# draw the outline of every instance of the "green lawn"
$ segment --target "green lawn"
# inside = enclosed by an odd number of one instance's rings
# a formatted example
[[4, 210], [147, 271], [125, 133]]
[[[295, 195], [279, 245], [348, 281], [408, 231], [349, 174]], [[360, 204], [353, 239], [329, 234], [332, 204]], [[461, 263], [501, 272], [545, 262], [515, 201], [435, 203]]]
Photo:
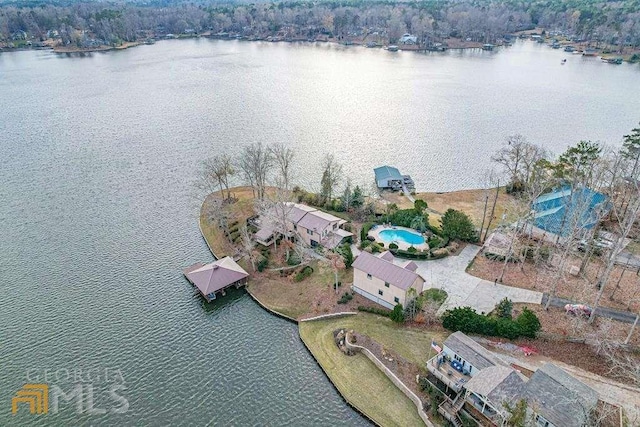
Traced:
[[[368, 416], [383, 426], [420, 426], [425, 425], [418, 415], [414, 403], [403, 394], [371, 361], [361, 354], [349, 357], [340, 352], [334, 343], [332, 332], [339, 328], [353, 329], [368, 336], [405, 357], [409, 360], [421, 365], [426, 361], [432, 336], [423, 330], [412, 329], [396, 326], [390, 319], [367, 313], [360, 313], [354, 316], [318, 321], [299, 323], [300, 336], [310, 349], [333, 383], [347, 400]], [[437, 334], [434, 338], [441, 341], [441, 335]]]

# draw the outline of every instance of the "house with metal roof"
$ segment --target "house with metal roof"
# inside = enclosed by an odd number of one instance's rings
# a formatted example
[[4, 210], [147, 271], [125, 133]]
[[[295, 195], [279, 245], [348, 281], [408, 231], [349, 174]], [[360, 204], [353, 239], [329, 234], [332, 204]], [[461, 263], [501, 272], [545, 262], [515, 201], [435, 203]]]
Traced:
[[388, 251], [375, 255], [362, 251], [353, 263], [354, 275], [352, 290], [357, 293], [387, 308], [392, 309], [398, 304], [406, 305], [411, 296], [411, 288], [416, 296], [421, 292], [425, 281], [416, 271], [417, 265], [410, 261], [400, 265], [395, 264], [393, 255]]
[[225, 257], [208, 264], [197, 263], [185, 269], [183, 272], [189, 282], [193, 284], [200, 292], [205, 299], [209, 302], [215, 299], [217, 293], [224, 295], [227, 288], [231, 286], [239, 287], [245, 284], [249, 274], [230, 257]]
[[374, 169], [375, 179], [377, 187], [381, 189], [402, 190], [406, 192], [415, 190], [415, 185], [410, 175], [402, 175], [397, 168], [385, 165]]
[[584, 187], [571, 189], [571, 186], [564, 186], [558, 189], [540, 196], [531, 204], [534, 212], [533, 225], [539, 229], [549, 233], [561, 236], [566, 236], [576, 227], [584, 232], [591, 230], [610, 209], [608, 198], [603, 194]]
[[427, 369], [446, 389], [456, 393], [456, 397], [452, 399], [446, 398], [437, 411], [456, 426], [461, 424], [459, 413], [463, 411], [470, 415], [481, 425], [505, 426], [510, 416], [504, 404], [512, 407], [521, 400], [526, 401], [529, 418], [536, 420], [536, 425], [543, 427], [580, 427], [587, 425], [590, 416], [598, 401], [598, 394], [592, 389], [555, 365], [548, 363], [536, 371], [530, 379], [526, 377], [470, 337], [459, 331], [450, 335], [443, 344], [441, 351], [427, 362]]
[[379, 188], [384, 189], [388, 189], [395, 188], [399, 185], [401, 188], [403, 178], [398, 169], [394, 167], [385, 165], [374, 169], [376, 184]]

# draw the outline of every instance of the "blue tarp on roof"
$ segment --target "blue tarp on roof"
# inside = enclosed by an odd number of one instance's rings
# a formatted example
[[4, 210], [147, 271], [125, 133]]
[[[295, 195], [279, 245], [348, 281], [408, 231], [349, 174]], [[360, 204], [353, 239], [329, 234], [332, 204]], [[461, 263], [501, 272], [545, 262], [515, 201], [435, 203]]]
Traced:
[[587, 188], [577, 188], [572, 191], [571, 187], [565, 186], [559, 189], [541, 196], [534, 201], [532, 208], [535, 212], [535, 226], [546, 231], [564, 236], [568, 234], [575, 225], [585, 229], [592, 229], [601, 217], [609, 210], [607, 196]]
[[395, 180], [402, 180], [402, 176], [397, 168], [389, 166], [382, 166], [374, 169], [375, 177], [377, 182], [384, 180], [390, 179]]

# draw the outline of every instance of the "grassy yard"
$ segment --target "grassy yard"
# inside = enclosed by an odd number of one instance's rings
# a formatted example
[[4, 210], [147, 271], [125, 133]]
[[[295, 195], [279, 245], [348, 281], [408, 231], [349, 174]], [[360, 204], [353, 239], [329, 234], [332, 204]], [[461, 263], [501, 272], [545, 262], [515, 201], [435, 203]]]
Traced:
[[[250, 278], [248, 289], [256, 298], [269, 308], [285, 315], [296, 319], [306, 315], [310, 317], [335, 311], [336, 302], [352, 281], [353, 275], [353, 270], [343, 270], [339, 272], [339, 279], [344, 285], [339, 288], [339, 294], [334, 291], [333, 284], [335, 279], [333, 270], [326, 264], [315, 261], [310, 264], [315, 271], [310, 276], [299, 282], [292, 281], [292, 277], [280, 277], [280, 273], [267, 271], [260, 273], [256, 273]], [[340, 305], [341, 311], [347, 311], [351, 308]]]
[[[299, 324], [300, 336], [310, 349], [333, 383], [347, 400], [368, 416], [383, 426], [417, 426], [424, 425], [417, 413], [415, 405], [370, 361], [364, 355], [346, 356], [334, 345], [332, 332], [339, 328], [353, 329], [370, 337], [383, 345], [392, 349], [412, 362], [422, 365], [427, 359], [432, 335], [420, 329], [414, 329], [398, 326], [389, 319], [371, 314], [361, 313], [355, 316], [311, 322], [303, 322]], [[441, 334], [432, 337], [440, 342], [442, 338]]]
[[[477, 189], [479, 190], [466, 190], [443, 193], [419, 193], [415, 197], [426, 201], [430, 209], [442, 214], [449, 208], [455, 209], [463, 212], [470, 216], [475, 225], [479, 227], [482, 222], [482, 217], [484, 209], [485, 195], [489, 195], [487, 210], [487, 216], [489, 215], [492, 203], [495, 196], [495, 189], [491, 190]], [[505, 193], [504, 188], [501, 188], [499, 194], [494, 215], [495, 218], [492, 226], [496, 227], [504, 211], [511, 197]], [[430, 223], [434, 223], [439, 226], [440, 215], [431, 211], [429, 211]]]

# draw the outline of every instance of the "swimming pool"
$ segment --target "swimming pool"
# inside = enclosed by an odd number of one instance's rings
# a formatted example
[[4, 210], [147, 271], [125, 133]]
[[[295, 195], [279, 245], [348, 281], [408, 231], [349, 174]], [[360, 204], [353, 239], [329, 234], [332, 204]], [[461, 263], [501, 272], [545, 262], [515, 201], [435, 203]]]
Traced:
[[419, 245], [425, 243], [425, 239], [420, 235], [416, 233], [407, 230], [401, 229], [386, 229], [379, 232], [379, 237], [382, 241], [386, 243], [399, 242], [403, 242], [409, 245]]

